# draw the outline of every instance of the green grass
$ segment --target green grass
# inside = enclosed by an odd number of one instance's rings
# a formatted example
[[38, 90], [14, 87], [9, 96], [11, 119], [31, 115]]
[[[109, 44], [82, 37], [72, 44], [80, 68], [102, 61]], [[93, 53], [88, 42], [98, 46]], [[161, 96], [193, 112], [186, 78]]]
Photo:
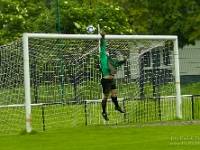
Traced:
[[[45, 84], [37, 86], [38, 93], [37, 94], [38, 102], [40, 103], [61, 102], [62, 98], [61, 94], [62, 90], [60, 84], [54, 83], [56, 84]], [[101, 99], [102, 97], [101, 93], [102, 91], [101, 86], [99, 82], [87, 81], [77, 85], [76, 90], [76, 98], [79, 100]], [[23, 104], [24, 102], [24, 88], [22, 87], [15, 87], [17, 88], [5, 89], [1, 89], [0, 94], [0, 104], [2, 105], [17, 104]], [[125, 82], [119, 82], [117, 83], [118, 91], [118, 97], [129, 98], [140, 98], [140, 89], [139, 85], [135, 83], [125, 84], [123, 83]], [[199, 91], [200, 83], [196, 83], [194, 84], [182, 85], [181, 88], [181, 95], [186, 95], [199, 94]], [[73, 84], [69, 84], [64, 86], [64, 100], [65, 102], [70, 101], [74, 101], [75, 99], [75, 95], [74, 86]], [[160, 86], [160, 95], [163, 96], [170, 96], [175, 95], [175, 87], [174, 83], [168, 83], [168, 84]], [[145, 84], [144, 89], [145, 97], [149, 98], [153, 96], [153, 89], [152, 84]], [[35, 103], [35, 95], [33, 86], [31, 89], [31, 97], [32, 103]]]
[[55, 131], [38, 132], [34, 132], [31, 134], [24, 134], [13, 136], [6, 136], [0, 137], [0, 149], [3, 150], [41, 150], [105, 150], [167, 150], [195, 150], [199, 149], [200, 145], [200, 137], [199, 132], [200, 124], [188, 125], [156, 126], [119, 126], [115, 125], [113, 126], [103, 125], [82, 127], [78, 127], [62, 129]]
[[181, 94], [184, 95], [189, 95], [200, 94], [200, 82], [196, 83], [194, 83], [183, 85], [181, 85]]
[[[76, 85], [76, 91], [74, 85], [75, 84], [66, 84], [64, 87], [64, 98], [63, 100], [66, 102], [75, 100], [75, 98], [80, 101], [83, 100], [90, 100], [101, 99], [102, 97], [102, 90], [101, 86], [99, 82], [89, 81], [85, 81]], [[31, 97], [32, 103], [38, 102], [39, 103], [43, 103], [60, 102], [62, 101], [62, 89], [59, 83], [49, 83], [47, 84], [42, 84], [37, 86], [37, 95], [35, 95], [34, 90], [35, 90], [33, 86], [31, 88]], [[0, 92], [0, 105], [19, 104], [23, 104], [24, 102], [24, 98], [25, 92], [23, 87], [14, 87], [16, 88], [6, 89], [2, 89]], [[117, 83], [118, 97], [129, 98], [140, 98], [140, 88], [138, 84], [139, 83], [134, 83], [126, 84], [123, 82], [118, 81]], [[167, 96], [175, 95], [175, 87], [174, 83], [170, 83], [165, 85], [160, 86], [161, 96]], [[144, 93], [145, 93], [145, 97], [152, 97], [153, 89], [153, 88], [152, 84], [145, 84]], [[37, 101], [36, 99], [37, 96]]]

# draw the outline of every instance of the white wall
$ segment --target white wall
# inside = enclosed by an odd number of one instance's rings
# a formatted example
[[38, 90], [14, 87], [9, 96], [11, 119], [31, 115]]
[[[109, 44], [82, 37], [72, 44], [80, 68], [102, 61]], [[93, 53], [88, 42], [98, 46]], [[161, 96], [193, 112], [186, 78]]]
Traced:
[[180, 75], [200, 75], [200, 41], [198, 41], [195, 46], [191, 45], [186, 46], [182, 49], [179, 49], [179, 53], [180, 67]]

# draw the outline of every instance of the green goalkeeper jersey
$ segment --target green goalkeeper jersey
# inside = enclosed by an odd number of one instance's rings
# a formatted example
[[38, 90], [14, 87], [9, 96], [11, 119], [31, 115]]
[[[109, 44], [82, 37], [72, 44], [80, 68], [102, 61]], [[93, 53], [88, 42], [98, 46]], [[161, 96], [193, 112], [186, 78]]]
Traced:
[[116, 72], [117, 67], [121, 66], [125, 61], [113, 61], [106, 53], [106, 41], [104, 37], [102, 37], [101, 42], [100, 60], [101, 66], [102, 77], [109, 75], [113, 75], [117, 73]]

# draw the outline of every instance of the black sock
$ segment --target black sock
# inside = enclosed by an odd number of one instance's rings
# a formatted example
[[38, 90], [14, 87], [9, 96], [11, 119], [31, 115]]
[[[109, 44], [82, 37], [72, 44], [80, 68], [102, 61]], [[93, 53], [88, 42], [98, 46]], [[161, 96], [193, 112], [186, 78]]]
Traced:
[[117, 102], [117, 97], [113, 97], [111, 96], [112, 101], [115, 105], [115, 107], [119, 107], [118, 100]]
[[102, 100], [102, 107], [103, 113], [106, 113], [106, 102], [107, 104], [106, 100]]

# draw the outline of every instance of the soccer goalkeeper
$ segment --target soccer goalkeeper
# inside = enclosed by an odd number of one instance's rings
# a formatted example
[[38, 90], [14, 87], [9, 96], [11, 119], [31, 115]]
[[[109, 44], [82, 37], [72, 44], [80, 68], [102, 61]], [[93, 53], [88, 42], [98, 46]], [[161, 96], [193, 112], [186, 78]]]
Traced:
[[100, 59], [102, 76], [101, 83], [103, 91], [104, 96], [102, 102], [102, 111], [103, 109], [102, 115], [105, 120], [108, 121], [109, 119], [107, 115], [106, 110], [107, 100], [110, 93], [111, 93], [111, 97], [112, 101], [113, 102], [115, 106], [115, 110], [117, 110], [122, 113], [124, 113], [126, 112], [122, 110], [118, 103], [117, 96], [116, 84], [115, 77], [117, 67], [121, 66], [122, 64], [126, 62], [127, 58], [126, 58], [122, 61], [113, 61], [109, 55], [109, 51], [106, 51], [106, 43], [104, 31], [102, 30], [100, 33], [102, 38], [101, 39], [101, 43]]

